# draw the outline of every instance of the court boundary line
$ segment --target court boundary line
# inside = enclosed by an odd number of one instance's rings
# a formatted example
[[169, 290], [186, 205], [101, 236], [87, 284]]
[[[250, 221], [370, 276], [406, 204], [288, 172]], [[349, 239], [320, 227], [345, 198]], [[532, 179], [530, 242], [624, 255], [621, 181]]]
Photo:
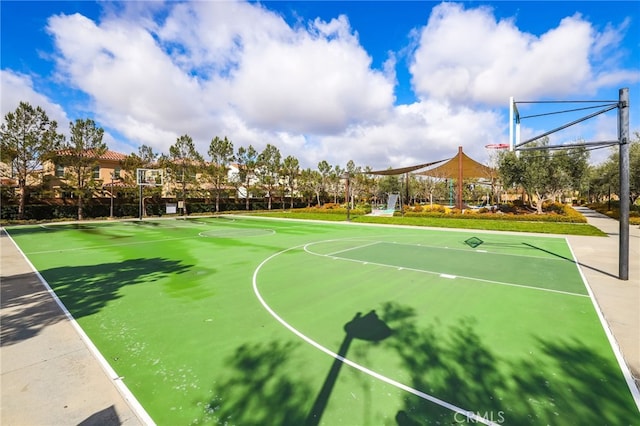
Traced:
[[498, 426], [499, 424], [478, 415], [470, 410], [466, 410], [436, 397], [416, 389], [376, 372], [334, 352], [307, 336], [288, 323], [281, 317], [266, 303], [259, 290], [257, 282], [257, 277], [262, 267], [274, 258], [284, 253], [304, 247], [304, 244], [285, 249], [273, 254], [262, 261], [255, 269], [252, 278], [252, 284], [254, 292], [260, 303], [267, 311], [273, 317], [287, 329], [306, 342], [317, 349], [349, 366], [381, 381], [445, 408], [465, 416], [465, 419], [479, 422], [489, 426]]
[[395, 241], [391, 242], [386, 242], [384, 243], [392, 244], [412, 246], [418, 247], [429, 248], [444, 250], [449, 250], [466, 252], [477, 253], [484, 253], [492, 255], [496, 255], [514, 257], [521, 257], [535, 259], [540, 259], [556, 261], [568, 261], [570, 260], [560, 257], [560, 258], [556, 255], [552, 255], [555, 257], [547, 257], [533, 256], [521, 254], [499, 253], [486, 250], [482, 249], [478, 249], [449, 247], [444, 247], [422, 244], [415, 244], [405, 243]]
[[349, 251], [371, 246], [376, 245], [381, 243], [381, 241], [374, 241], [363, 245], [341, 250], [327, 254], [327, 256], [334, 256], [337, 254], [343, 253]]
[[582, 270], [582, 265], [579, 263], [568, 238], [564, 237], [569, 248], [575, 264], [577, 265], [580, 275], [587, 290], [593, 306], [613, 352], [623, 376], [638, 410], [640, 413], [640, 390], [636, 384], [632, 373], [629, 367], [626, 363], [620, 347], [611, 330], [592, 290]]
[[[339, 240], [327, 240], [323, 241], [319, 241], [302, 245], [306, 253], [316, 256], [323, 257], [327, 257], [336, 260], [360, 263], [364, 265], [373, 265], [388, 268], [393, 268], [427, 274], [465, 279], [482, 282], [490, 284], [500, 285], [549, 292], [572, 296], [583, 297], [589, 298], [589, 294], [581, 294], [564, 291], [530, 286], [512, 283], [506, 283], [504, 282], [460, 275], [447, 274], [447, 273], [414, 268], [380, 263], [376, 262], [356, 260], [327, 254], [322, 254], [307, 250], [308, 246], [320, 243], [335, 241], [341, 241]], [[374, 244], [370, 244], [361, 247], [366, 247]], [[348, 251], [347, 249], [340, 252]], [[353, 249], [360, 248], [359, 246]]]
[[47, 292], [61, 310], [73, 328], [78, 334], [90, 353], [99, 364], [104, 372], [114, 385], [120, 394], [141, 422], [147, 425], [157, 425], [128, 387], [117, 374], [89, 337], [80, 326], [61, 300], [14, 240], [8, 232], [2, 228], [2, 232], [8, 237], [41, 283]]
[[[199, 232], [198, 236], [205, 238], [219, 238], [223, 239], [232, 238], [239, 238], [260, 237], [273, 235], [277, 234], [275, 230], [266, 228], [243, 228], [239, 229], [225, 229], [222, 235], [205, 235], [208, 233], [212, 233], [221, 232], [221, 230], [216, 229], [212, 229]], [[257, 231], [261, 232], [253, 235], [244, 235], [240, 234], [244, 231], [244, 232], [251, 231]], [[234, 235], [233, 232], [237, 232], [239, 233]], [[225, 235], [224, 232], [228, 232]]]

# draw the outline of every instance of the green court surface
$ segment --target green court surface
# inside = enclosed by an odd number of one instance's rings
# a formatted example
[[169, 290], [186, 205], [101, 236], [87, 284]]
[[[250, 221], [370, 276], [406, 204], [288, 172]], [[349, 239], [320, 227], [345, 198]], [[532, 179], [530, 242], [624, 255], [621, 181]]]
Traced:
[[516, 425], [637, 424], [640, 416], [637, 405], [566, 240], [559, 237], [427, 229], [234, 217], [66, 224], [7, 228], [8, 232], [151, 417], [158, 425], [222, 424], [251, 425], [347, 425], [508, 424]]

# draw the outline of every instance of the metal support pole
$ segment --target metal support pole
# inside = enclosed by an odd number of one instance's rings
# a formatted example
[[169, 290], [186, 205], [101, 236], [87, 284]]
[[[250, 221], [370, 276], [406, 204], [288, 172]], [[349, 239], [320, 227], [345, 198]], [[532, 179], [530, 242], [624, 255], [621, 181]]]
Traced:
[[114, 216], [113, 211], [114, 207], [113, 205], [114, 201], [113, 192], [113, 186], [114, 178], [113, 173], [111, 173], [111, 177], [110, 196], [110, 218], [113, 218]]
[[619, 124], [618, 128], [619, 138], [619, 162], [620, 184], [620, 191], [619, 195], [620, 201], [619, 236], [619, 280], [629, 280], [629, 223], [630, 201], [630, 173], [629, 150], [629, 88], [623, 88], [619, 90]]
[[463, 152], [461, 145], [458, 150], [458, 176], [457, 189], [456, 208], [462, 210], [463, 208], [463, 156], [462, 158]]

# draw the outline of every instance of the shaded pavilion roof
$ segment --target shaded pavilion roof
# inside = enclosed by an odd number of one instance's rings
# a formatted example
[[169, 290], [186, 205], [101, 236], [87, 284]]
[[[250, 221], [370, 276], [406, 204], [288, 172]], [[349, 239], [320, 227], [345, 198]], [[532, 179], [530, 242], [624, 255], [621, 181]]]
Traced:
[[442, 162], [447, 160], [441, 160], [433, 162], [418, 165], [401, 168], [390, 169], [373, 171], [369, 171], [365, 172], [366, 174], [383, 175], [398, 175], [407, 173], [426, 168], [431, 166]]
[[462, 169], [462, 179], [473, 178], [490, 178], [495, 175], [495, 170], [474, 160], [465, 154], [460, 147], [458, 154], [454, 157], [450, 159], [445, 163], [437, 167], [416, 173], [418, 175], [431, 176], [433, 177], [459, 179], [460, 166]]

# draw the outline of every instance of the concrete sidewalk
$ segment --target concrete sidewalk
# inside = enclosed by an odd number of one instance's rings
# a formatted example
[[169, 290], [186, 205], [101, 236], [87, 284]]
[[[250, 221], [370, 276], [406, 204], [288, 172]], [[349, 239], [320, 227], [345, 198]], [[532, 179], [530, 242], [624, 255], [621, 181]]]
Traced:
[[95, 356], [72, 323], [66, 316], [10, 239], [2, 230], [0, 238], [1, 264], [0, 275], [0, 312], [1, 338], [0, 342], [1, 392], [0, 424], [7, 426], [65, 425], [100, 426], [124, 425], [131, 426], [141, 425], [145, 423], [134, 410], [135, 400], [132, 405]]
[[[0, 423], [4, 426], [65, 425], [140, 425], [152, 422], [117, 384], [117, 380], [103, 367], [79, 332], [65, 315], [9, 238], [3, 232], [0, 241], [1, 338], [0, 345], [1, 375], [1, 411]], [[583, 273], [621, 353], [638, 386], [640, 379], [640, 227], [632, 226], [630, 230], [629, 281], [618, 281], [618, 222], [585, 208], [577, 207], [590, 223], [604, 231], [609, 237], [591, 237], [569, 236], [568, 238]]]
[[622, 281], [617, 278], [619, 273], [619, 222], [599, 213], [584, 207], [575, 208], [586, 217], [588, 223], [608, 234], [606, 238], [594, 237], [568, 236], [569, 241], [585, 278], [594, 295], [595, 299], [603, 314], [638, 388], [640, 389], [640, 226], [629, 226], [629, 281]]

